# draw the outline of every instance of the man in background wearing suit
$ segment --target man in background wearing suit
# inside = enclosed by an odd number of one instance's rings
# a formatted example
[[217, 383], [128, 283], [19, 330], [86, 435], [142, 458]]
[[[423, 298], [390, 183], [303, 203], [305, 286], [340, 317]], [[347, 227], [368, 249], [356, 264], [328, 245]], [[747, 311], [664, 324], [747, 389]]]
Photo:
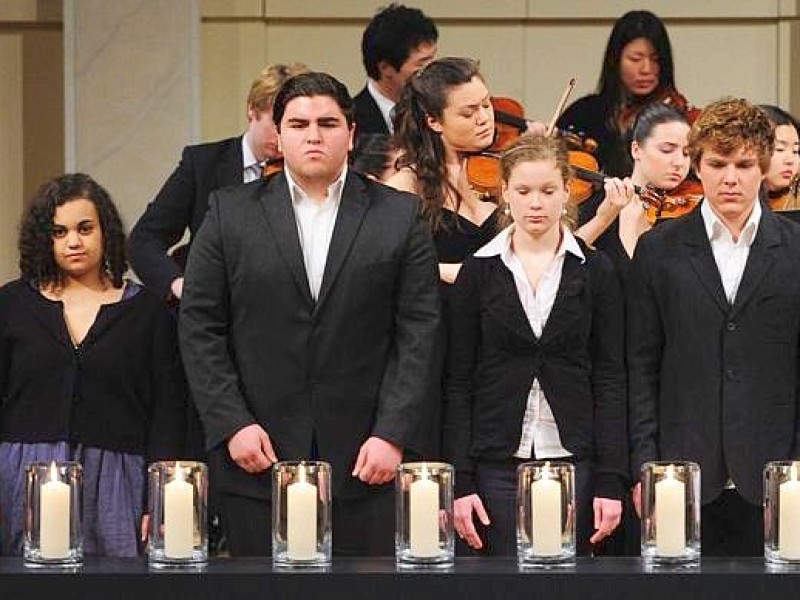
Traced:
[[272, 117], [272, 102], [282, 83], [293, 74], [308, 71], [304, 65], [297, 64], [289, 66], [277, 64], [266, 66], [252, 84], [247, 99], [247, 130], [243, 135], [210, 143], [185, 147], [179, 164], [132, 230], [129, 243], [129, 251], [132, 267], [144, 284], [166, 299], [172, 297], [180, 300], [183, 283], [183, 267], [167, 251], [181, 240], [187, 227], [190, 231], [190, 243], [200, 226], [207, 210], [209, 192], [221, 187], [249, 182], [260, 177], [264, 162], [280, 156], [277, 146], [277, 137]]
[[[773, 131], [765, 115], [747, 101], [726, 99], [710, 104], [691, 128], [689, 143], [690, 158], [703, 186], [705, 197], [700, 207], [683, 218], [664, 223], [641, 238], [633, 259], [628, 296], [629, 430], [634, 479], [645, 461], [694, 461], [700, 464], [702, 481], [701, 540], [703, 555], [739, 556], [763, 554], [762, 470], [768, 461], [797, 458], [799, 449], [798, 354], [800, 327], [800, 227], [764, 208], [758, 201], [759, 186], [769, 166], [773, 148]], [[640, 499], [639, 483], [633, 493]]]
[[409, 76], [433, 60], [437, 49], [438, 31], [433, 21], [420, 10], [393, 3], [376, 14], [365, 29], [362, 39], [362, 60], [368, 76], [367, 84], [354, 98], [356, 137], [365, 134], [393, 134], [391, 113]]
[[182, 352], [192, 391], [206, 430], [207, 446], [218, 465], [223, 521], [233, 556], [270, 554], [271, 466], [278, 460], [322, 459], [332, 464], [333, 548], [338, 555], [391, 555], [394, 550], [394, 491], [391, 482], [404, 451], [424, 448], [427, 394], [442, 366], [437, 362], [440, 320], [437, 262], [430, 233], [419, 215], [418, 198], [386, 187], [346, 169], [353, 138], [352, 101], [344, 85], [325, 73], [307, 73], [290, 78], [276, 95], [273, 112], [285, 164], [283, 172], [253, 183], [212, 192], [208, 215], [195, 239], [186, 272], [179, 326]]

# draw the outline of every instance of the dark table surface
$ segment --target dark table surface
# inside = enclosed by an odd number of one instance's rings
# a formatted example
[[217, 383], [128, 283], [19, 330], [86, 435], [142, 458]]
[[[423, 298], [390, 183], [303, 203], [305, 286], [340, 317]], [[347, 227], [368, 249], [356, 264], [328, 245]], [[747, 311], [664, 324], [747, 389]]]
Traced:
[[0, 558], [0, 599], [49, 598], [108, 598], [112, 600], [164, 598], [245, 598], [352, 598], [359, 600], [374, 596], [380, 600], [407, 599], [417, 600], [459, 598], [546, 598], [556, 600], [599, 598], [660, 600], [763, 598], [778, 600], [800, 598], [800, 568], [775, 570], [765, 565], [763, 559], [704, 559], [698, 567], [690, 568], [650, 570], [637, 558], [579, 559], [574, 567], [545, 570], [520, 570], [515, 559], [459, 558], [451, 569], [436, 571], [428, 570], [398, 571], [393, 559], [335, 559], [331, 567], [323, 572], [273, 569], [270, 559], [212, 559], [204, 569], [191, 571], [151, 571], [145, 559], [87, 558], [83, 566], [74, 570], [50, 570], [26, 568], [18, 558]]

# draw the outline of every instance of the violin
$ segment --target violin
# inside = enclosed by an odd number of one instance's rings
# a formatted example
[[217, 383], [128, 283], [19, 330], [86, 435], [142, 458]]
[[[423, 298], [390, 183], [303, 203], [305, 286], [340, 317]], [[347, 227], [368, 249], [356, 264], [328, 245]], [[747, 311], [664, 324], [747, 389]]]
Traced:
[[268, 158], [264, 161], [264, 165], [262, 171], [262, 178], [266, 178], [275, 173], [283, 171], [284, 167], [284, 160], [283, 156], [274, 157]]
[[660, 204], [653, 204], [645, 207], [648, 220], [653, 224], [660, 220], [675, 218], [682, 216], [689, 213], [697, 207], [704, 195], [702, 185], [699, 181], [689, 178], [687, 178], [675, 188], [668, 192], [664, 192], [662, 200]]
[[668, 87], [654, 93], [654, 95], [639, 99], [636, 99], [623, 108], [620, 113], [617, 120], [619, 131], [624, 132], [629, 130], [633, 125], [640, 111], [651, 103], [663, 103], [672, 106], [681, 112], [685, 114], [690, 125], [699, 117], [701, 110], [691, 105], [685, 97], [674, 88]]

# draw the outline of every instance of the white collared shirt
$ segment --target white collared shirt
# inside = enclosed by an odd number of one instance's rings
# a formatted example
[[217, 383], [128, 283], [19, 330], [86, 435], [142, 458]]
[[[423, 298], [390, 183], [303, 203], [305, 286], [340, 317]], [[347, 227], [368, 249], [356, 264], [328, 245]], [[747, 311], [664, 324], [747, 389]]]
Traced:
[[311, 199], [294, 180], [289, 169], [284, 168], [291, 196], [298, 234], [303, 255], [306, 272], [312, 297], [316, 301], [319, 296], [330, 244], [342, 195], [347, 169], [346, 165], [341, 174], [328, 188], [326, 198], [321, 201]]
[[392, 118], [392, 112], [395, 106], [395, 102], [383, 95], [374, 81], [370, 78], [367, 82], [367, 90], [375, 101], [381, 113], [390, 133], [394, 134]]
[[[564, 228], [562, 241], [555, 256], [542, 275], [535, 291], [531, 286], [521, 262], [514, 252], [512, 246], [513, 225], [500, 232], [491, 242], [475, 253], [476, 257], [499, 256], [513, 276], [519, 298], [530, 325], [536, 337], [540, 337], [552, 309], [560, 285], [563, 266], [567, 251], [585, 262], [585, 257], [573, 234]], [[526, 459], [531, 457], [531, 449], [535, 448], [537, 458], [554, 458], [570, 456], [570, 452], [563, 447], [557, 425], [550, 406], [540, 386], [538, 379], [534, 379], [528, 396], [525, 414], [523, 419], [521, 438], [515, 457]]]
[[246, 132], [243, 136], [242, 143], [243, 183], [249, 183], [256, 180], [261, 177], [263, 166], [261, 162], [255, 156], [251, 148], [250, 143], [249, 132]]
[[738, 290], [749, 254], [750, 248], [755, 238], [762, 213], [762, 209], [758, 200], [755, 201], [751, 214], [736, 241], [733, 240], [732, 234], [713, 211], [706, 199], [701, 206], [701, 213], [717, 267], [720, 275], [726, 296], [730, 304], [734, 304]]

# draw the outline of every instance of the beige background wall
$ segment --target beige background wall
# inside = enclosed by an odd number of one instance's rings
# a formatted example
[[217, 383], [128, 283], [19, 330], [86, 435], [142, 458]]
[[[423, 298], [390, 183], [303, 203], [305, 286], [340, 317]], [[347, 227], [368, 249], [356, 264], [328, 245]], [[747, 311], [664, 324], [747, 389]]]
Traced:
[[[16, 224], [25, 200], [42, 180], [68, 169], [86, 169], [111, 190], [131, 225], [174, 167], [184, 144], [238, 134], [245, 128], [244, 99], [252, 79], [265, 63], [300, 61], [340, 77], [355, 94], [365, 82], [359, 49], [361, 32], [377, 8], [390, 0], [1, 0], [0, 5], [0, 267], [0, 282], [16, 275]], [[651, 9], [665, 19], [673, 42], [678, 86], [691, 102], [699, 106], [724, 94], [742, 95], [758, 102], [778, 103], [800, 115], [800, 70], [793, 68], [793, 58], [800, 55], [800, 0], [409, 0], [435, 19], [440, 30], [440, 55], [467, 55], [480, 59], [493, 93], [522, 100], [529, 115], [547, 120], [569, 77], [578, 76], [575, 98], [594, 89], [604, 48], [612, 22], [628, 9]]]

